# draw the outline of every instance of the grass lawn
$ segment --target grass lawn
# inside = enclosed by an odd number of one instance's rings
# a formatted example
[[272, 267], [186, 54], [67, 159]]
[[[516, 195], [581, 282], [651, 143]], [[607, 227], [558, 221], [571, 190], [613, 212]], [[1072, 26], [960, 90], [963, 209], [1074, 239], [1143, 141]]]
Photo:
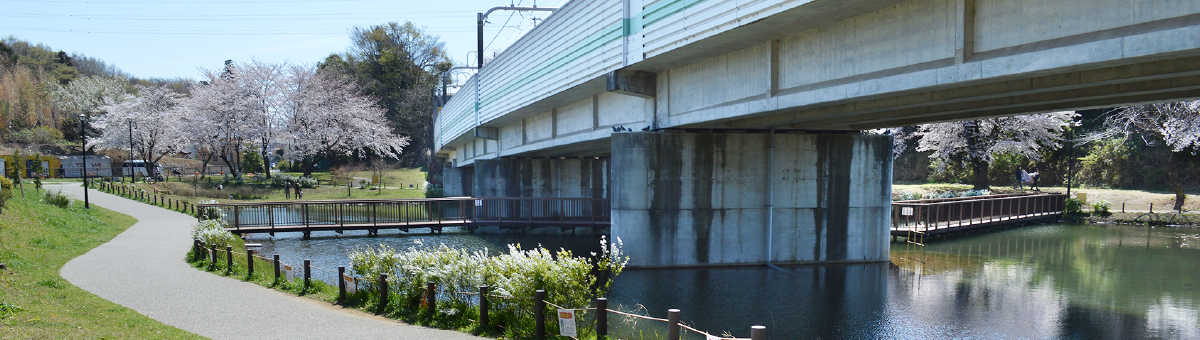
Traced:
[[[1175, 194], [1170, 192], [1155, 191], [1072, 187], [1071, 196], [1076, 197], [1078, 193], [1086, 193], [1089, 202], [1097, 200], [1105, 200], [1112, 203], [1111, 211], [1120, 212], [1123, 203], [1127, 211], [1148, 211], [1152, 203], [1156, 212], [1164, 212], [1174, 206]], [[968, 184], [931, 183], [933, 184], [893, 184], [893, 195], [903, 192], [923, 194], [950, 190], [958, 192], [970, 190], [972, 186]], [[1200, 193], [1190, 192], [1185, 200], [1184, 211], [1200, 211]], [[1035, 192], [1027, 189], [1023, 190], [1010, 187], [1001, 187], [993, 186], [990, 191], [997, 194], [1022, 193]], [[1041, 192], [1063, 193], [1067, 191], [1065, 187], [1043, 187]]]
[[0, 215], [0, 263], [6, 263], [9, 269], [0, 271], [0, 338], [29, 338], [62, 339], [97, 338], [198, 338], [196, 335], [168, 326], [129, 309], [100, 298], [70, 284], [59, 275], [59, 270], [66, 262], [111, 239], [135, 223], [135, 219], [93, 205], [91, 210], [83, 208], [82, 202], [76, 200], [67, 210], [40, 202], [41, 195], [27, 185], [24, 199], [18, 191]]
[[[175, 178], [153, 184], [137, 183], [132, 186], [144, 189], [149, 193], [163, 195], [171, 199], [193, 203], [197, 203], [215, 199], [223, 203], [238, 202], [296, 200], [293, 193], [290, 198], [284, 194], [282, 187], [261, 184], [235, 185], [224, 186], [220, 192], [215, 188], [219, 180], [219, 175], [200, 180], [194, 188], [190, 176], [185, 176], [181, 182]], [[390, 171], [384, 177], [384, 186], [381, 190], [361, 189], [356, 185], [348, 189], [345, 185], [337, 186], [328, 186], [330, 173], [313, 173], [314, 177], [321, 183], [321, 187], [303, 189], [304, 200], [384, 199], [412, 199], [425, 197], [424, 185], [425, 173], [416, 168], [409, 168]], [[259, 199], [229, 199], [227, 195], [231, 195], [236, 192], [251, 193]], [[369, 181], [371, 173], [364, 171], [352, 173], [354, 177]], [[284, 173], [285, 175], [300, 176], [300, 173]], [[195, 194], [200, 194], [198, 198]]]

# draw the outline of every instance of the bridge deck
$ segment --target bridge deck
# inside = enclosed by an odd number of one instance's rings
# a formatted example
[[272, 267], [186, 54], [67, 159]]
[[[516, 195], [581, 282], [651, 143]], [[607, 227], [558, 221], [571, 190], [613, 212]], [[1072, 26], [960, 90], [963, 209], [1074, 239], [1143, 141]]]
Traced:
[[894, 237], [909, 237], [915, 233], [932, 236], [1017, 224], [1033, 223], [1057, 219], [1062, 213], [1066, 194], [1045, 194], [1023, 195], [998, 195], [894, 202], [892, 223], [890, 234]]

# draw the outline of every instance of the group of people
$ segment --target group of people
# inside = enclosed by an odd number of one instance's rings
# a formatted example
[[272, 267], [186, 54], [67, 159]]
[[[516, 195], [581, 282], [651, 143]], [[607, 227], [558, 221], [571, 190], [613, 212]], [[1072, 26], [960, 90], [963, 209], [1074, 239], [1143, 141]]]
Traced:
[[1016, 182], [1016, 187], [1019, 189], [1024, 189], [1023, 185], [1028, 184], [1031, 190], [1040, 191], [1040, 189], [1038, 186], [1038, 182], [1040, 178], [1040, 174], [1035, 168], [1033, 172], [1028, 172], [1022, 168], [1018, 167], [1015, 172]]
[[284, 190], [286, 199], [291, 199], [292, 190], [294, 190], [295, 196], [297, 200], [302, 199], [303, 192], [301, 186], [297, 183], [293, 183], [289, 181], [285, 181]]

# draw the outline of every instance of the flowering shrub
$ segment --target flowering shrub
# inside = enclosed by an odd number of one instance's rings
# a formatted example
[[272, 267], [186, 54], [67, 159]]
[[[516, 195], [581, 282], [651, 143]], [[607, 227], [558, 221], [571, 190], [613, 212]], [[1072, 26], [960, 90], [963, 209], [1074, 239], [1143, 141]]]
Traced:
[[218, 220], [203, 220], [192, 230], [192, 237], [208, 245], [216, 245], [218, 249], [223, 249], [234, 241], [235, 236], [224, 228], [227, 226], [225, 222]]
[[69, 207], [71, 202], [71, 198], [63, 194], [61, 190], [51, 191], [47, 190], [44, 194], [43, 198], [43, 202], [49, 204], [54, 205], [60, 208], [65, 208]]
[[489, 286], [492, 294], [509, 298], [491, 298], [491, 319], [509, 334], [530, 334], [535, 322], [527, 314], [533, 309], [535, 290], [547, 290], [547, 302], [570, 308], [587, 307], [593, 298], [607, 294], [611, 280], [622, 271], [629, 258], [620, 254], [620, 240], [611, 245], [602, 237], [602, 254], [593, 253], [591, 257], [580, 257], [567, 250], [553, 252], [541, 247], [529, 250], [521, 249], [519, 245], [508, 245], [508, 253], [497, 256], [488, 256], [487, 249], [472, 251], [450, 248], [444, 245], [426, 249], [414, 247], [399, 251], [385, 245], [352, 251], [350, 255], [352, 272], [365, 278], [369, 289], [377, 287], [379, 274], [388, 274], [389, 285], [397, 296], [395, 308], [420, 311], [427, 281], [436, 283], [439, 291], [439, 317], [477, 318], [477, 309], [471, 308], [478, 297], [446, 292], [476, 292], [479, 286]]

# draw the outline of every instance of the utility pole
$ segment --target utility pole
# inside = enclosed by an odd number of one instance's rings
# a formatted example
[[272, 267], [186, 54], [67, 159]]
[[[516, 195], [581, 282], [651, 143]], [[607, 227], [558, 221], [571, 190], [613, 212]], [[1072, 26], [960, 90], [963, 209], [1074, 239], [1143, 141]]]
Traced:
[[83, 153], [82, 161], [83, 163], [81, 176], [83, 180], [83, 186], [85, 201], [85, 209], [90, 209], [90, 205], [88, 196], [87, 167], [87, 158], [86, 137], [85, 124], [87, 116], [83, 114], [79, 114], [80, 122], [81, 145]]
[[544, 7], [537, 7], [536, 5], [529, 7], [511, 5], [507, 6], [494, 7], [482, 13], [477, 13], [477, 67], [481, 69], [483, 64], [483, 57], [482, 50], [484, 49], [483, 40], [483, 28], [488, 15], [492, 12], [498, 10], [523, 11], [543, 11], [554, 12], [560, 9], [558, 8]]

